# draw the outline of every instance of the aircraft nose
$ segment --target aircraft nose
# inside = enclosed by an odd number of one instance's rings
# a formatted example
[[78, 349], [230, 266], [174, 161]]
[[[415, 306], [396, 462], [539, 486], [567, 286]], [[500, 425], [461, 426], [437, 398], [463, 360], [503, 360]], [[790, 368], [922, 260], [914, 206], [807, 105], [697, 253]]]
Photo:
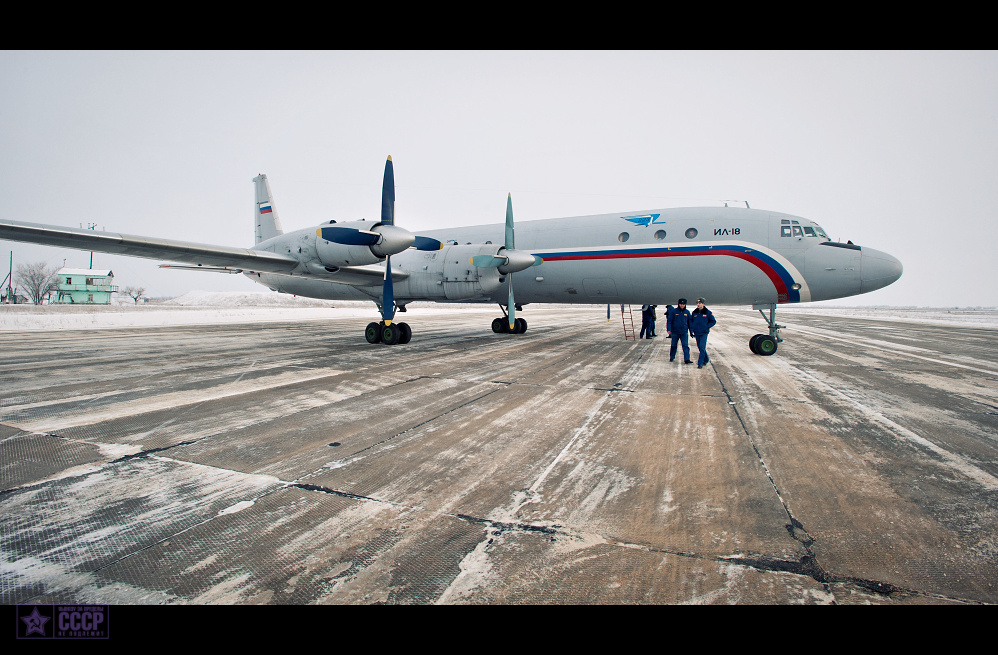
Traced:
[[898, 259], [884, 252], [864, 247], [862, 251], [861, 270], [861, 294], [885, 287], [898, 280], [902, 276], [903, 266]]

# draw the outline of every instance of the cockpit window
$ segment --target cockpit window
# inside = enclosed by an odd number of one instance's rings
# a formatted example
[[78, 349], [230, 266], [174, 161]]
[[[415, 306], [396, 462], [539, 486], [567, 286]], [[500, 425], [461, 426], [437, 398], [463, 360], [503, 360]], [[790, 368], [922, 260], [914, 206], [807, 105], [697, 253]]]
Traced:
[[816, 223], [811, 222], [818, 236], [825, 239], [830, 241], [830, 237], [826, 233], [821, 226]]
[[812, 237], [816, 237], [817, 235], [813, 227], [807, 226], [803, 226], [803, 229], [806, 236]]
[[803, 236], [803, 234], [802, 229], [800, 225], [793, 225], [793, 235], [799, 237]]

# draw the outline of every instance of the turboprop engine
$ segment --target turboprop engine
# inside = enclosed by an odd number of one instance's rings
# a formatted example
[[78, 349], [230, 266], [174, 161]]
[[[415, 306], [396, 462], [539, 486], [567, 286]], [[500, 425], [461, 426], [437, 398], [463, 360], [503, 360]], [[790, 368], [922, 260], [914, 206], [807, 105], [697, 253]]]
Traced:
[[506, 279], [497, 268], [481, 268], [471, 264], [471, 258], [479, 256], [492, 257], [501, 246], [486, 244], [470, 244], [468, 245], [445, 245], [441, 251], [423, 253], [421, 259], [412, 264], [414, 271], [407, 279], [395, 283], [396, 294], [417, 297], [445, 300], [464, 300], [478, 298], [495, 293]]
[[378, 263], [386, 257], [406, 250], [414, 244], [416, 237], [407, 230], [394, 225], [361, 221], [354, 221], [346, 223], [331, 223], [316, 228], [316, 252], [319, 259], [324, 266], [331, 268], [345, 266], [360, 266]]

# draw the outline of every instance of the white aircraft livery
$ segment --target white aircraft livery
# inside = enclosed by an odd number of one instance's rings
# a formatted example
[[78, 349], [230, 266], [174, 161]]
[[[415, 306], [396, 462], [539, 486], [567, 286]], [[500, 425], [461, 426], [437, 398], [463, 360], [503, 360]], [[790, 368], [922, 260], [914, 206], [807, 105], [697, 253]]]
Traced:
[[515, 313], [528, 303], [628, 304], [675, 304], [679, 297], [704, 297], [713, 305], [751, 305], [762, 312], [768, 309], [768, 334], [756, 334], [749, 343], [753, 353], [773, 355], [782, 339], [775, 315], [777, 305], [843, 298], [880, 289], [898, 280], [903, 272], [901, 262], [887, 253], [852, 244], [832, 241], [818, 224], [805, 218], [744, 207], [678, 208], [536, 220], [513, 226], [512, 199], [507, 196], [506, 223], [432, 230], [416, 235], [394, 224], [395, 190], [391, 156], [385, 167], [380, 221], [328, 221], [313, 227], [284, 233], [265, 174], [255, 177], [255, 245], [251, 248], [223, 247], [192, 242], [0, 220], [0, 239], [178, 262], [163, 267], [241, 274], [278, 292], [331, 300], [373, 300], [382, 320], [368, 324], [364, 335], [369, 343], [407, 343], [413, 334], [407, 323], [394, 321], [396, 311], [405, 312], [405, 304], [415, 301], [498, 303], [504, 314], [491, 322], [494, 333], [525, 333], [528, 324]]

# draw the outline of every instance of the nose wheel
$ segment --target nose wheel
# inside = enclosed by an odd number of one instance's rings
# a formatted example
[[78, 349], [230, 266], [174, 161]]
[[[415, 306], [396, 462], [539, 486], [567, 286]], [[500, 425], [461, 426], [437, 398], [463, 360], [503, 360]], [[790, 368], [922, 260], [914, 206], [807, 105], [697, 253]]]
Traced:
[[[776, 323], [776, 306], [772, 304], [767, 305], [753, 305], [753, 309], [758, 310], [767, 321], [769, 329], [769, 334], [757, 334], [752, 337], [749, 342], [750, 348], [753, 353], [763, 356], [769, 356], [775, 354], [778, 348], [778, 344], [783, 341], [780, 335], [780, 328], [786, 327]], [[764, 309], [769, 309], [769, 316], [767, 319]]]

